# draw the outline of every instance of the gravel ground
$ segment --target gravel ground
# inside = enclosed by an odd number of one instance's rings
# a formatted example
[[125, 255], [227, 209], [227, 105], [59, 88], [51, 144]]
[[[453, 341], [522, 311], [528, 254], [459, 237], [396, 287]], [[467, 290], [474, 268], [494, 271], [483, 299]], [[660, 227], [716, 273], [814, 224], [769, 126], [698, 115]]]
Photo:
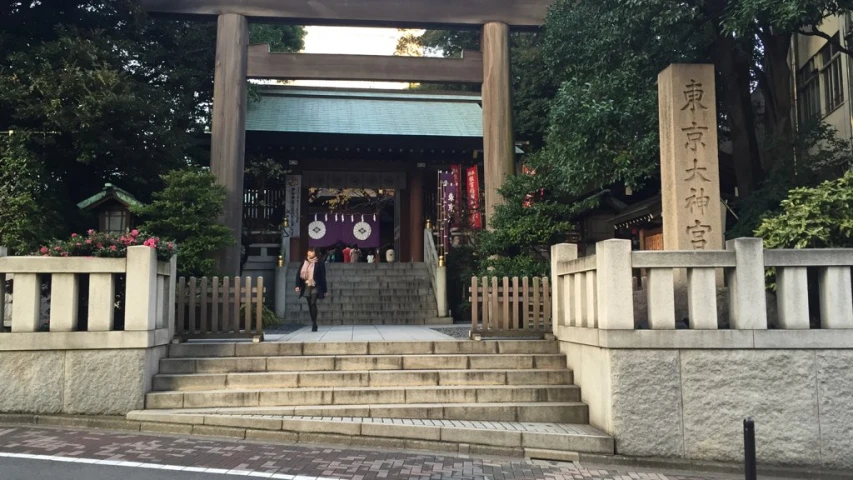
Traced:
[[265, 334], [286, 334], [294, 332], [300, 329], [305, 327], [307, 325], [291, 323], [293, 324], [283, 324], [270, 328], [265, 328], [264, 331]]
[[469, 339], [470, 324], [463, 325], [448, 326], [434, 327], [430, 328], [438, 332], [452, 337], [458, 339], [462, 339], [466, 340]]

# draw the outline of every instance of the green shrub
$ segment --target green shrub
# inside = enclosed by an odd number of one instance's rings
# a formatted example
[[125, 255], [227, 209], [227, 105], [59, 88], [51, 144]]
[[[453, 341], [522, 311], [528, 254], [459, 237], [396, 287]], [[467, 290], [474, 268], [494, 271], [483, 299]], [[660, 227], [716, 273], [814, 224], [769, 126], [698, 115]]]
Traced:
[[853, 172], [848, 171], [840, 178], [822, 183], [816, 187], [792, 189], [786, 199], [781, 202], [781, 212], [765, 218], [755, 232], [756, 236], [763, 237], [766, 248], [826, 248], [853, 247]]

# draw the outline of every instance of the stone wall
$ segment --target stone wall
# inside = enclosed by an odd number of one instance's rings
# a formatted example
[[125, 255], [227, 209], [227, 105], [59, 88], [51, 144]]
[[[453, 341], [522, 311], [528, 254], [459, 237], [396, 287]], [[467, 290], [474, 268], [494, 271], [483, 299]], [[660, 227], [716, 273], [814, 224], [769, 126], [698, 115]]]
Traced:
[[42, 414], [55, 413], [101, 415], [123, 415], [130, 411], [144, 408], [144, 396], [151, 388], [151, 378], [157, 371], [159, 361], [166, 353], [166, 345], [152, 348], [111, 350], [0, 351], [0, 413], [33, 413]]
[[756, 423], [757, 455], [759, 462], [778, 465], [813, 466], [836, 469], [853, 469], [853, 410], [849, 407], [853, 394], [853, 350], [823, 349], [752, 349], [730, 350], [688, 349], [615, 349], [566, 342], [562, 345], [584, 399], [590, 406], [590, 423], [615, 436], [617, 452], [622, 455], [652, 457], [676, 457], [709, 461], [743, 462], [742, 422], [745, 417], [752, 416]]

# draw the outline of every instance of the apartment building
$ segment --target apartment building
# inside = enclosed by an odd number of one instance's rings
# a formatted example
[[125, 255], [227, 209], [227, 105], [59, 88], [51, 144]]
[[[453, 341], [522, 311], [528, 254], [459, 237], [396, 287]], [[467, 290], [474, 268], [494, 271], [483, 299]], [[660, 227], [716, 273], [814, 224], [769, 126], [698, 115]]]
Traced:
[[[808, 35], [794, 35], [791, 53], [791, 61], [795, 78], [795, 98], [796, 118], [798, 125], [812, 120], [822, 120], [836, 129], [840, 138], [853, 139], [853, 102], [850, 101], [853, 96], [853, 86], [850, 81], [853, 77], [853, 63], [848, 55], [842, 53], [835, 45], [824, 38]], [[819, 27], [821, 31], [839, 40], [840, 44], [848, 46], [853, 38], [853, 13], [840, 16], [828, 16]]]

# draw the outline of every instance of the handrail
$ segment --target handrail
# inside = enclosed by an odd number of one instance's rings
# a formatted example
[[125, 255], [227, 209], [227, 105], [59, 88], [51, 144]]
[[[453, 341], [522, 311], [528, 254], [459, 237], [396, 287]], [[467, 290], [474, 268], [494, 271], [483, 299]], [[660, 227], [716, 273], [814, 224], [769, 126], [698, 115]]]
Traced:
[[447, 316], [448, 310], [447, 302], [446, 271], [446, 266], [440, 264], [440, 259], [433, 237], [431, 228], [424, 228], [424, 260], [430, 273], [430, 277], [437, 304], [437, 312], [440, 318]]

